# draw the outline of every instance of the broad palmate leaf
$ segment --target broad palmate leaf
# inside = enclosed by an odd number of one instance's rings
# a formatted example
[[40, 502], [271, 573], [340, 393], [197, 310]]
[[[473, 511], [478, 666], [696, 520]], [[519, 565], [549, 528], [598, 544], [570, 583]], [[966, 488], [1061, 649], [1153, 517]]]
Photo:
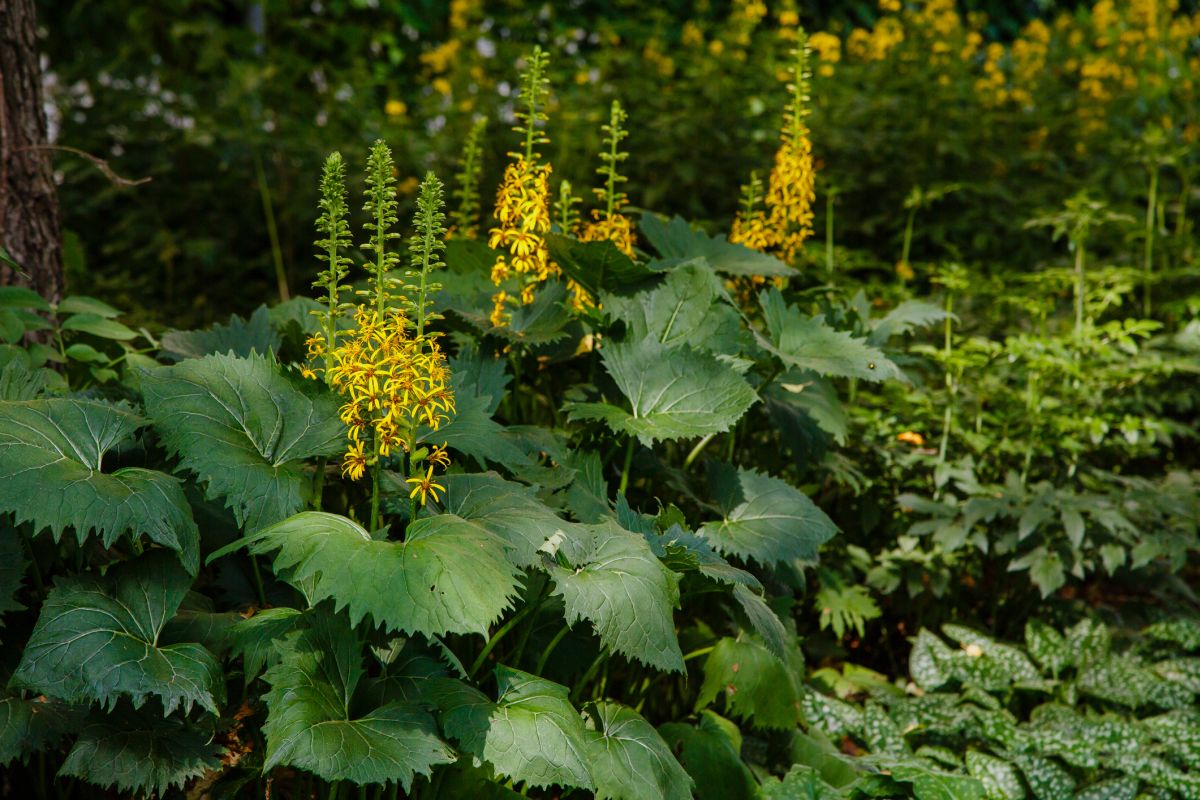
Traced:
[[565, 274], [593, 295], [611, 291], [620, 292], [654, 276], [653, 272], [624, 254], [610, 241], [583, 242], [567, 236], [551, 233], [545, 238], [551, 257], [562, 269]]
[[557, 532], [563, 532], [571, 536], [587, 535], [586, 526], [564, 520], [539, 500], [532, 489], [500, 478], [496, 473], [447, 475], [441, 480], [447, 491], [443, 503], [446, 512], [470, 521], [495, 534], [510, 547], [509, 559], [520, 568], [534, 564], [538, 549]]
[[820, 316], [806, 317], [796, 306], [788, 305], [779, 290], [774, 289], [760, 293], [760, 300], [770, 335], [769, 339], [759, 336], [759, 343], [789, 366], [812, 371], [820, 375], [858, 378], [870, 381], [878, 381], [904, 377], [898, 367], [877, 348], [847, 332], [833, 329]]
[[589, 762], [589, 748], [582, 718], [569, 702], [566, 687], [521, 671], [501, 666], [495, 670], [499, 687], [497, 701], [493, 702], [481, 692], [458, 681], [442, 680], [436, 690], [444, 731], [458, 742], [462, 750], [490, 764], [499, 774], [538, 788], [555, 785], [585, 789], [594, 789]]
[[774, 256], [753, 250], [743, 245], [728, 242], [723, 235], [712, 237], [700, 231], [693, 230], [685, 220], [676, 215], [670, 222], [664, 222], [652, 214], [643, 214], [640, 225], [641, 231], [649, 242], [668, 263], [660, 266], [669, 266], [692, 259], [704, 259], [714, 271], [736, 275], [773, 276], [789, 276], [797, 273]]
[[253, 352], [262, 355], [277, 351], [280, 345], [280, 337], [271, 324], [269, 310], [262, 304], [247, 321], [234, 314], [228, 322], [215, 324], [210, 329], [185, 331], [171, 330], [162, 335], [161, 350], [174, 360], [202, 357], [209, 354], [231, 353], [238, 356], [248, 356]]
[[206, 485], [209, 496], [224, 498], [240, 525], [252, 531], [288, 517], [302, 508], [311, 481], [303, 472], [303, 459], [336, 454], [343, 447], [344, 429], [338, 417], [336, 400], [330, 395], [310, 394], [291, 382], [270, 358], [254, 354], [244, 359], [230, 355], [213, 355], [146, 372], [141, 382], [146, 404], [165, 446], [179, 457], [182, 468], [195, 474]]
[[240, 541], [258, 554], [278, 550], [273, 569], [294, 582], [306, 582], [312, 603], [331, 597], [338, 609], [347, 608], [355, 626], [367, 615], [386, 628], [434, 636], [449, 633], [476, 633], [486, 636], [488, 627], [508, 609], [517, 589], [517, 568], [507, 559], [505, 542], [481, 525], [451, 514], [420, 519], [409, 526], [404, 542], [374, 540], [366, 530], [348, 518], [324, 512], [303, 512]]
[[60, 771], [61, 775], [74, 777], [105, 787], [113, 787], [129, 796], [156, 792], [164, 797], [172, 786], [182, 786], [189, 780], [219, 767], [224, 749], [214, 741], [211, 731], [173, 717], [164, 718], [147, 710], [136, 712], [122, 709], [110, 714], [95, 713], [77, 738]]
[[676, 759], [659, 733], [640, 715], [631, 709], [613, 702], [598, 702], [588, 707], [589, 729], [586, 733], [591, 770], [594, 778], [597, 800], [690, 800], [693, 781]]
[[178, 705], [189, 711], [195, 702], [215, 714], [224, 698], [224, 678], [217, 660], [202, 646], [191, 642], [158, 646], [160, 632], [176, 611], [191, 586], [191, 579], [171, 556], [161, 549], [112, 568], [102, 577], [91, 574], [59, 579], [46, 599], [11, 684], [70, 702], [96, 701], [111, 708], [122, 695], [130, 698], [136, 709], [153, 696], [160, 698], [168, 714]]
[[17, 525], [28, 520], [37, 532], [49, 528], [56, 540], [66, 528], [74, 528], [81, 544], [93, 529], [108, 548], [123, 534], [145, 535], [153, 541], [178, 552], [180, 559], [192, 574], [198, 569], [199, 549], [198, 532], [178, 479], [161, 472], [138, 468], [123, 468], [110, 473], [101, 472], [103, 459], [111, 449], [130, 440], [145, 421], [127, 409], [100, 402], [58, 398], [17, 402], [0, 402], [0, 512], [13, 512]]
[[737, 725], [709, 710], [701, 711], [698, 726], [676, 721], [659, 727], [660, 734], [678, 756], [679, 761], [695, 782], [695, 793], [698, 800], [755, 800], [760, 797], [756, 780], [741, 758], [742, 738]]
[[764, 645], [750, 637], [737, 640], [727, 637], [718, 641], [707, 658], [704, 667], [705, 679], [696, 701], [697, 709], [711, 705], [719, 696], [723, 696], [726, 712], [750, 720], [758, 727], [787, 729], [795, 727], [800, 716], [798, 676], [793, 668], [769, 651]]
[[838, 531], [831, 519], [804, 494], [784, 481], [753, 471], [720, 464], [713, 466], [710, 476], [713, 494], [724, 516], [722, 520], [705, 524], [698, 533], [709, 541], [720, 552], [768, 565], [799, 559], [808, 561], [815, 560], [819, 546], [830, 539]]
[[69, 732], [77, 729], [78, 712], [75, 708], [43, 696], [26, 699], [0, 691], [0, 768], [14, 759], [23, 757], [55, 744]]
[[577, 403], [569, 406], [571, 418], [603, 420], [615, 431], [637, 437], [647, 447], [655, 441], [698, 437], [725, 431], [744, 414], [757, 398], [756, 393], [734, 368], [712, 357], [684, 347], [668, 349], [651, 336], [638, 342], [609, 345], [601, 351], [606, 370], [631, 403], [631, 412], [607, 403]]
[[625, 339], [637, 341], [651, 335], [667, 347], [687, 345], [698, 350], [735, 354], [740, 351], [738, 339], [742, 331], [738, 314], [727, 302], [718, 302], [727, 295], [718, 277], [710, 270], [701, 265], [689, 264], [672, 271], [654, 287], [631, 296], [604, 296], [604, 308], [629, 326]]
[[362, 643], [340, 616], [317, 614], [309, 629], [290, 634], [281, 646], [281, 660], [266, 672], [265, 679], [272, 687], [265, 697], [269, 712], [263, 731], [268, 741], [264, 772], [283, 764], [307, 770], [328, 781], [347, 780], [359, 784], [398, 781], [407, 793], [416, 774], [428, 775], [435, 765], [452, 763], [455, 759], [452, 750], [438, 737], [433, 716], [416, 705], [396, 701], [368, 710], [357, 709], [354, 695], [365, 675], [362, 663]]
[[549, 570], [555, 584], [554, 594], [563, 598], [566, 621], [572, 625], [581, 619], [589, 620], [605, 647], [659, 669], [682, 672], [685, 668], [675, 631], [672, 613], [679, 603], [679, 575], [663, 565], [642, 536], [625, 531], [614, 525], [599, 525], [588, 531], [584, 537], [561, 550], [571, 566], [550, 565]]

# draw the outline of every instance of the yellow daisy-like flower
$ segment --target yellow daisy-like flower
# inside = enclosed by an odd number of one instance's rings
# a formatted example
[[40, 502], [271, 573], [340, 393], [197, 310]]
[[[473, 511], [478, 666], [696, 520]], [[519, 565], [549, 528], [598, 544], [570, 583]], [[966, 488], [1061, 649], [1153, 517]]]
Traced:
[[364, 451], [364, 442], [358, 441], [350, 444], [343, 458], [342, 471], [342, 477], [348, 477], [352, 480], [360, 480], [366, 472], [367, 461]]
[[433, 446], [428, 457], [428, 461], [432, 464], [436, 464], [440, 466], [444, 469], [448, 467], [450, 463], [450, 459], [446, 449], [446, 445], [444, 442], [441, 446]]
[[422, 505], [427, 504], [429, 496], [432, 496], [435, 502], [439, 501], [439, 492], [444, 492], [446, 487], [433, 481], [433, 475], [434, 466], [431, 464], [423, 477], [415, 477], [406, 479], [407, 483], [415, 485], [409, 495], [410, 499], [414, 498], [420, 495]]

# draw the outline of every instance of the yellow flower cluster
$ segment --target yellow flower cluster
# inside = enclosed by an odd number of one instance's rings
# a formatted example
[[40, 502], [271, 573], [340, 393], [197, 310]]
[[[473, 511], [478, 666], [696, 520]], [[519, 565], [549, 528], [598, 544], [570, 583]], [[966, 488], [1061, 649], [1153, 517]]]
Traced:
[[818, 74], [824, 77], [833, 76], [835, 64], [841, 61], [841, 40], [835, 35], [825, 32], [816, 32], [809, 37], [809, 45], [822, 63], [818, 68]]
[[[491, 279], [498, 288], [514, 273], [522, 278], [520, 300], [523, 305], [533, 302], [536, 285], [559, 272], [557, 265], [550, 261], [544, 239], [550, 228], [549, 178], [551, 171], [550, 165], [531, 162], [519, 155], [507, 167], [497, 195], [495, 215], [498, 225], [490, 230], [489, 247], [506, 251], [497, 260], [491, 271]], [[508, 318], [508, 294], [501, 289], [493, 297], [492, 325], [503, 326]]]
[[631, 220], [626, 216], [616, 211], [611, 215], [607, 215], [600, 209], [592, 209], [593, 221], [586, 223], [579, 235], [580, 241], [612, 241], [620, 251], [631, 258], [635, 256], [634, 247], [636, 241]]
[[905, 39], [905, 31], [902, 22], [894, 16], [881, 18], [870, 31], [858, 27], [852, 31], [847, 42], [847, 51], [857, 60], [867, 62], [885, 60]]
[[792, 100], [787, 107], [765, 199], [765, 210], [758, 208], [758, 181], [753, 176], [743, 210], [735, 217], [729, 240], [763, 252], [775, 252], [788, 263], [794, 260], [804, 242], [812, 233], [813, 212], [812, 207], [815, 197], [815, 173], [810, 136], [806, 121], [808, 110], [810, 81], [808, 44], [802, 39], [801, 45], [796, 50], [790, 85]]
[[[361, 479], [372, 460], [390, 455], [394, 449], [411, 450], [417, 427], [423, 423], [436, 432], [456, 411], [445, 358], [435, 338], [430, 336], [411, 337], [407, 318], [397, 309], [387, 309], [382, 313], [360, 305], [355, 314], [355, 327], [341, 335], [333, 350], [328, 382], [344, 399], [339, 415], [348, 429], [348, 449], [343, 459], [342, 474], [354, 480]], [[325, 355], [324, 337], [314, 336], [308, 340], [309, 374], [314, 376], [322, 368], [315, 366]], [[368, 440], [373, 448], [370, 453], [364, 449]]]
[[815, 199], [815, 172], [813, 164], [812, 146], [806, 127], [792, 135], [785, 132], [775, 158], [775, 164], [770, 177], [766, 199], [768, 214], [767, 226], [772, 232], [773, 246], [787, 263], [795, 259], [804, 241], [812, 234], [813, 211], [812, 206]]

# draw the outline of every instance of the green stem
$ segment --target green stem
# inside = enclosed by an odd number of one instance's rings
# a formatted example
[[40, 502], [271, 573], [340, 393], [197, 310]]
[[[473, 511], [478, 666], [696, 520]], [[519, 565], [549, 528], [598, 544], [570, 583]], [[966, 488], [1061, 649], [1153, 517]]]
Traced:
[[426, 319], [426, 306], [427, 280], [433, 244], [433, 228], [432, 224], [426, 229], [423, 241], [422, 264], [421, 278], [418, 295], [417, 314], [417, 338], [419, 339], [423, 336]]
[[914, 230], [915, 216], [918, 209], [914, 206], [909, 212], [906, 223], [902, 248], [900, 263], [906, 266], [909, 264], [909, 260], [911, 245]]
[[714, 646], [709, 646], [694, 650], [683, 656], [683, 660], [686, 661], [701, 657], [708, 654], [714, 650]]
[[550, 655], [557, 646], [569, 631], [569, 627], [564, 625], [546, 646], [538, 660], [534, 673], [539, 676], [543, 674], [544, 668], [548, 660]]
[[253, 159], [260, 198], [266, 221], [278, 291], [281, 302], [288, 301], [290, 295], [277, 226], [273, 209], [273, 203], [262, 159], [261, 152], [255, 149]]
[[327, 800], [337, 800], [338, 796], [340, 793], [340, 782], [334, 781], [329, 784], [327, 796]]
[[370, 524], [369, 532], [373, 535], [380, 526], [381, 521], [380, 516], [380, 481], [381, 463], [378, 458], [372, 468], [372, 488], [371, 501]]
[[834, 270], [834, 193], [830, 190], [827, 194], [826, 208], [825, 245], [825, 255], [827, 275], [827, 282], [832, 282]]
[[948, 440], [953, 414], [953, 409], [955, 398], [955, 383], [952, 375], [950, 361], [953, 350], [953, 321], [952, 317], [953, 299], [953, 293], [947, 288], [945, 300], [945, 307], [943, 356], [945, 364], [945, 383], [947, 391], [946, 406], [944, 412], [942, 433], [938, 457], [938, 465], [945, 463], [948, 447]]
[[627, 443], [621, 476], [618, 489], [618, 494], [624, 494], [627, 488], [634, 449], [634, 438], [630, 435], [627, 439]]
[[708, 443], [715, 437], [716, 433], [710, 433], [702, 438], [691, 450], [685, 460], [683, 466], [685, 470], [690, 467]]
[[1159, 171], [1157, 163], [1152, 166], [1149, 185], [1145, 227], [1144, 260], [1144, 286], [1143, 313], [1146, 318], [1151, 316], [1153, 256]]
[[575, 684], [574, 688], [571, 693], [570, 697], [571, 703], [577, 703], [584, 690], [599, 670], [608, 657], [608, 654], [602, 649], [580, 679]]
[[327, 457], [320, 457], [317, 461], [312, 490], [313, 494], [313, 510], [319, 511], [322, 510], [323, 496], [323, 489], [325, 477], [325, 470], [327, 463]]
[[266, 608], [267, 604], [264, 586], [256, 556], [250, 553], [249, 557], [252, 567], [252, 576], [255, 588], [257, 598], [261, 608]]
[[1079, 241], [1075, 243], [1076, 254], [1074, 268], [1075, 278], [1074, 294], [1075, 314], [1075, 327], [1074, 332], [1077, 343], [1082, 341], [1086, 285], [1085, 278], [1085, 249], [1083, 241]]
[[1191, 190], [1190, 181], [1190, 172], [1185, 171], [1182, 176], [1181, 182], [1182, 186], [1178, 202], [1175, 233], [1176, 237], [1182, 237], [1185, 232], [1187, 225], [1187, 204]]
[[487, 657], [499, 642], [506, 635], [523, 619], [541, 604], [540, 597], [537, 601], [529, 603], [512, 617], [498, 630], [491, 636], [478, 656], [468, 670], [468, 677], [473, 677], [483, 665]]

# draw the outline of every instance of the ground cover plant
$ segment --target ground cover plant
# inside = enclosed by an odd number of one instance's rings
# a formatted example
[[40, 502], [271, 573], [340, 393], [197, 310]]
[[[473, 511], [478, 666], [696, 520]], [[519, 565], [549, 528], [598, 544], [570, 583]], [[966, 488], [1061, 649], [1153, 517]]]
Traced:
[[[1196, 414], [1200, 311], [1192, 215], [1200, 14], [1170, 3], [1095, 4], [1004, 32], [946, 2], [884, 0], [862, 23], [806, 33], [795, 6], [740, 2], [619, 32], [606, 20], [591, 34], [529, 45], [500, 30], [516, 11], [453, 2], [443, 40], [420, 56], [427, 82], [385, 117], [425, 114], [437, 146], [415, 134], [401, 145], [340, 113], [332, 152], [305, 154], [311, 265], [286, 265], [282, 205], [268, 248], [238, 274], [262, 304], [202, 327], [163, 326], [150, 308], [121, 310], [130, 290], [48, 299], [18, 284], [0, 290], [0, 797], [859, 798], [1091, 800], [1200, 797], [1200, 615], [1195, 591], [1200, 540]], [[247, 174], [274, 220], [271, 179], [259, 155]], [[713, 115], [744, 107], [751, 97], [743, 124], [715, 125]], [[89, 252], [90, 287], [111, 281]], [[651, 74], [668, 79], [669, 92], [643, 90]], [[407, 174], [421, 149], [435, 168]]]

